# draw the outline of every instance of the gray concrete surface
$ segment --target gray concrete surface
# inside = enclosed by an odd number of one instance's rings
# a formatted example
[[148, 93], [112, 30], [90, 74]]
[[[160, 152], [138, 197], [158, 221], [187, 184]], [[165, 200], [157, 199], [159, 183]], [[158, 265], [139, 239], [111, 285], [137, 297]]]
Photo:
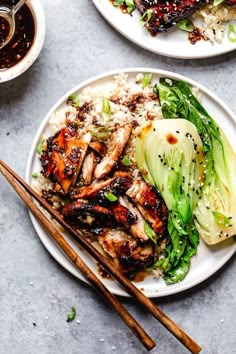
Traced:
[[[88, 286], [76, 279], [61, 267], [50, 255], [41, 243], [34, 230], [25, 207], [2, 177], [0, 177], [0, 354], [102, 354], [119, 353], [140, 354], [145, 352], [141, 345], [107, 304]], [[177, 72], [193, 78], [213, 91], [227, 103], [232, 110], [236, 112], [235, 90], [236, 70], [236, 52], [210, 59], [198, 60], [181, 60], [171, 59], [153, 54], [131, 43], [116, 32], [100, 15], [90, 1], [84, 0], [43, 0], [47, 23], [47, 33], [44, 48], [39, 58], [25, 74], [15, 80], [0, 85], [0, 158], [4, 160], [20, 174], [24, 175], [27, 157], [33, 138], [42, 119], [54, 103], [68, 90], [78, 83], [95, 75], [112, 69], [135, 66], [160, 68]], [[235, 335], [236, 323], [236, 259], [233, 257], [224, 267], [204, 283], [186, 292], [173, 296], [154, 300], [159, 306], [202, 345], [204, 354], [236, 354], [236, 339]], [[158, 343], [152, 354], [183, 354], [188, 352], [166, 330], [129, 299], [122, 299], [123, 304], [130, 310]], [[73, 304], [77, 309], [77, 319], [70, 323], [66, 322], [67, 313]]]

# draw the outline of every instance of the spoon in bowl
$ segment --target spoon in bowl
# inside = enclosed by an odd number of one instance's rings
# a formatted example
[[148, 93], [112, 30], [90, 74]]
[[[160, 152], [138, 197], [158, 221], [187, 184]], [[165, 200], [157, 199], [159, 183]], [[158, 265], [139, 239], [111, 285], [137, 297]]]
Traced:
[[0, 18], [2, 17], [4, 20], [8, 22], [9, 28], [8, 32], [5, 38], [2, 38], [0, 42], [0, 50], [8, 44], [14, 35], [15, 31], [15, 16], [18, 11], [28, 0], [21, 0], [13, 7], [9, 7], [5, 5], [3, 6], [0, 5]]

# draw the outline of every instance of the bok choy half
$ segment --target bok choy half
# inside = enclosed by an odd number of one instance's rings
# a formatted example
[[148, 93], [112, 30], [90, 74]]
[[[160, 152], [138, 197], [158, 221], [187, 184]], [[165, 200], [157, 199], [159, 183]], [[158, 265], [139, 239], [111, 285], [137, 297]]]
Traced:
[[191, 257], [196, 253], [200, 235], [207, 244], [212, 245], [236, 234], [236, 189], [233, 184], [236, 179], [236, 155], [223, 133], [194, 95], [189, 85], [182, 81], [174, 81], [163, 78], [154, 87], [154, 92], [158, 95], [160, 102], [164, 119], [154, 121], [144, 128], [136, 140], [136, 158], [138, 166], [145, 180], [155, 186], [161, 193], [169, 209], [168, 226], [171, 242], [166, 248], [165, 255], [153, 266], [163, 268], [164, 278], [167, 284], [174, 283], [183, 279], [189, 270]]

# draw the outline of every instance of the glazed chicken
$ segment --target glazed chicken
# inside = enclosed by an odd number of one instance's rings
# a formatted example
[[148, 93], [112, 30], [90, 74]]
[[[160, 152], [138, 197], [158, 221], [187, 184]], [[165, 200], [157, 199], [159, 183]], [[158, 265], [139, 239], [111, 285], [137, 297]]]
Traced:
[[101, 234], [98, 238], [100, 244], [104, 250], [113, 260], [117, 268], [119, 268], [121, 272], [129, 276], [141, 269], [142, 269], [152, 264], [154, 260], [154, 247], [149, 243], [139, 245], [135, 239], [130, 235], [123, 231], [119, 230], [103, 230]]
[[176, 22], [186, 18], [195, 12], [201, 5], [205, 4], [206, 0], [172, 0], [168, 1], [158, 0], [135, 0], [136, 6], [140, 12], [143, 17], [143, 21], [146, 22], [145, 27], [153, 34], [160, 32], [166, 32], [171, 26], [176, 25]]
[[131, 185], [132, 181], [132, 177], [127, 173], [121, 172], [117, 172], [113, 177], [104, 181], [96, 182], [87, 186], [82, 187], [78, 189], [75, 189], [71, 194], [71, 198], [76, 199], [88, 199], [95, 198], [100, 200], [101, 201], [107, 201], [107, 199], [105, 195], [106, 192], [110, 192], [114, 194], [115, 195], [123, 194]]
[[143, 181], [139, 180], [138, 181], [134, 181], [128, 191], [127, 189], [126, 195], [130, 197], [134, 202], [142, 215], [148, 222], [152, 227], [155, 232], [159, 235], [159, 237], [166, 235], [166, 230], [168, 217], [167, 208], [162, 198], [155, 188], [147, 184]]
[[77, 129], [76, 125], [69, 125], [61, 130], [52, 137], [47, 140], [47, 149], [41, 154], [41, 160], [44, 176], [50, 178], [55, 184], [55, 189], [58, 191], [62, 190], [65, 194], [73, 186], [79, 173], [91, 139], [91, 135], [88, 133], [81, 138], [78, 137]]
[[62, 214], [65, 220], [74, 226], [80, 227], [84, 227], [89, 230], [93, 230], [94, 228], [109, 227], [115, 227], [117, 223], [115, 221], [114, 216], [111, 210], [94, 202], [82, 200], [78, 199], [74, 201], [67, 204], [62, 210]]
[[118, 128], [113, 134], [111, 138], [111, 142], [109, 146], [108, 150], [106, 154], [99, 164], [95, 167], [94, 175], [96, 179], [100, 179], [110, 174], [114, 167], [117, 162], [118, 159], [122, 153], [125, 146], [130, 136], [132, 129], [132, 125], [130, 124], [126, 124], [126, 125]]
[[[65, 220], [72, 226], [81, 229], [90, 239], [98, 242], [117, 267], [126, 275], [131, 275], [153, 263], [156, 250], [155, 237], [157, 242], [167, 234], [167, 209], [163, 200], [156, 190], [141, 180], [134, 180], [129, 169], [120, 162], [124, 150], [131, 134], [132, 124], [117, 127], [106, 144], [93, 138], [91, 134], [87, 133], [82, 136], [78, 136], [78, 124], [70, 123], [66, 127], [47, 140], [47, 146], [41, 156], [41, 160], [44, 176], [50, 179], [53, 183], [54, 194], [59, 193], [63, 198], [65, 206], [61, 206], [60, 211]], [[154, 235], [154, 239], [147, 233], [147, 225]]]

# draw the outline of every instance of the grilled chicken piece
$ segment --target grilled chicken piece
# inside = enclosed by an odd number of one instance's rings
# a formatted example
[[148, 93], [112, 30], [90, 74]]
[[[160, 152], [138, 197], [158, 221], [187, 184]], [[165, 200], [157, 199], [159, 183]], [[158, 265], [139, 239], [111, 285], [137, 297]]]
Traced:
[[42, 154], [41, 159], [43, 170], [44, 176], [49, 178], [56, 183], [55, 187], [57, 190], [61, 189], [65, 194], [75, 182], [80, 171], [81, 167], [83, 161], [89, 144], [91, 140], [91, 136], [90, 133], [85, 134], [82, 138], [78, 137], [77, 129], [76, 125], [69, 125], [58, 132], [52, 137], [47, 140], [47, 148]]
[[89, 145], [91, 149], [92, 149], [100, 155], [100, 156], [104, 157], [107, 152], [107, 147], [105, 143], [103, 142], [91, 142]]
[[129, 229], [130, 227], [136, 220], [135, 216], [129, 211], [129, 209], [122, 205], [118, 202], [119, 203], [111, 203], [110, 207], [112, 211], [117, 222], [125, 226], [125, 227]]
[[135, 218], [135, 222], [130, 225], [129, 230], [130, 232], [134, 237], [136, 239], [143, 242], [143, 241], [147, 241], [149, 238], [145, 232], [144, 229], [145, 221], [138, 209], [131, 203], [130, 203], [126, 197], [120, 197], [119, 200], [120, 204], [127, 208], [134, 216]]
[[89, 202], [82, 200], [77, 199], [77, 200], [71, 202], [66, 205], [62, 210], [62, 214], [64, 218], [69, 224], [74, 225], [82, 225], [87, 227], [91, 229], [98, 227], [112, 227], [116, 226], [116, 224], [112, 211], [105, 207], [99, 205], [93, 202]]
[[88, 199], [95, 198], [102, 202], [103, 201], [107, 201], [107, 197], [106, 199], [105, 195], [106, 192], [110, 192], [116, 195], [124, 194], [126, 191], [131, 185], [132, 181], [132, 177], [127, 173], [120, 173], [114, 177], [104, 181], [94, 183], [88, 186], [84, 186], [77, 190], [74, 190], [71, 194], [71, 198], [76, 199]]
[[104, 250], [109, 256], [113, 258], [114, 263], [118, 269], [119, 268], [121, 272], [129, 276], [133, 273], [146, 267], [151, 265], [154, 260], [154, 248], [148, 243], [140, 245], [138, 243], [131, 235], [119, 230], [102, 230], [101, 234], [97, 237], [100, 244]]
[[100, 179], [106, 176], [112, 171], [122, 152], [130, 136], [132, 130], [132, 126], [131, 124], [127, 124], [124, 126], [120, 127], [112, 134], [111, 141], [107, 153], [96, 167], [94, 173], [94, 175], [96, 179]]
[[129, 190], [125, 193], [134, 201], [137, 207], [143, 216], [148, 222], [156, 233], [160, 236], [166, 235], [167, 229], [168, 212], [166, 205], [164, 201], [160, 195], [153, 186], [148, 185], [143, 181], [134, 181], [132, 185]]
[[176, 25], [176, 22], [186, 18], [195, 12], [201, 5], [205, 4], [206, 0], [165, 0], [135, 0], [136, 6], [140, 12], [142, 16], [144, 15], [143, 21], [147, 21], [145, 27], [153, 34], [160, 32], [166, 32], [171, 26]]
[[82, 175], [84, 180], [84, 184], [88, 185], [89, 184], [90, 184], [92, 180], [93, 174], [96, 164], [96, 156], [94, 152], [92, 150], [90, 153], [85, 156], [82, 167]]

